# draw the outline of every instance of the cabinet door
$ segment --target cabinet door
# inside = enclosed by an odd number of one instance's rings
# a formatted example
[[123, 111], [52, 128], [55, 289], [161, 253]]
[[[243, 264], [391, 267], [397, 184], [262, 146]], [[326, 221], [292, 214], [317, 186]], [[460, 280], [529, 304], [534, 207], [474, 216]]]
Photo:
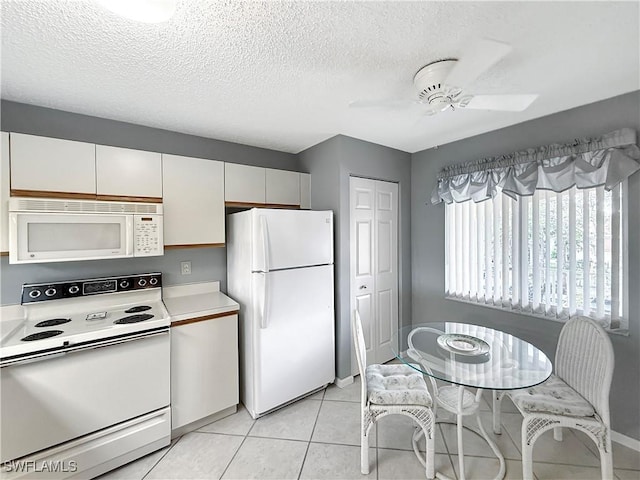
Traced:
[[112, 196], [137, 197], [148, 198], [157, 200], [162, 198], [162, 158], [160, 153], [128, 149], [124, 148], [96, 145], [97, 195]]
[[217, 161], [163, 154], [163, 188], [164, 234], [165, 245], [198, 245], [225, 244], [224, 163]]
[[311, 187], [311, 183], [310, 174], [304, 173], [300, 173], [300, 209], [311, 209], [311, 193], [310, 191]]
[[178, 428], [238, 404], [239, 398], [237, 314], [201, 321], [171, 328], [171, 391], [172, 429]]
[[265, 169], [261, 167], [250, 166], [230, 163], [225, 163], [225, 201], [233, 203], [242, 203], [265, 204]]
[[293, 205], [297, 206], [300, 205], [300, 174], [296, 172], [272, 169], [266, 169], [266, 204]]
[[9, 134], [6, 132], [0, 132], [0, 138], [1, 142], [0, 149], [0, 252], [8, 252], [9, 248], [8, 241], [8, 212], [9, 190], [10, 186], [9, 181]]
[[87, 143], [14, 133], [10, 133], [11, 155], [11, 190], [20, 190], [65, 193], [96, 194], [95, 145]]

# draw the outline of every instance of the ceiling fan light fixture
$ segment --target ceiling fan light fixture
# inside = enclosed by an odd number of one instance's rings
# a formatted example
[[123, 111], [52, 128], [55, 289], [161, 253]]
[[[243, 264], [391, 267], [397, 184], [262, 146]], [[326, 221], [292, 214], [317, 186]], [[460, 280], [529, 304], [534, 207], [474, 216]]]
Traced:
[[146, 23], [162, 23], [167, 21], [174, 15], [176, 8], [176, 0], [98, 0], [98, 3], [107, 9], [123, 17], [133, 20]]

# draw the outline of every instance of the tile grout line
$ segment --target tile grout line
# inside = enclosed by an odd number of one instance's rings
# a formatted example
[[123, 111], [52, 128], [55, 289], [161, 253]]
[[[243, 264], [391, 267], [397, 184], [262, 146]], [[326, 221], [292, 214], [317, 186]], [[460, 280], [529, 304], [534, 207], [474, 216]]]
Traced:
[[322, 397], [320, 400], [320, 406], [318, 409], [312, 430], [308, 440], [307, 445], [301, 466], [300, 465], [300, 470], [296, 479], [300, 480], [301, 475], [304, 468], [307, 457], [308, 451], [310, 447], [311, 440], [317, 424], [319, 416], [324, 400], [324, 392], [326, 391], [326, 387], [323, 391]]
[[[231, 464], [244, 444], [249, 434], [253, 428], [256, 422], [256, 419], [252, 419], [252, 423], [239, 446], [238, 447], [224, 469], [219, 478], [222, 479]], [[247, 414], [251, 416], [251, 414], [250, 414], [247, 409]]]
[[169, 448], [167, 450], [151, 467], [142, 477], [141, 480], [144, 480], [151, 472], [160, 462], [173, 448], [178, 442], [182, 439], [183, 435], [180, 435], [176, 441], [172, 443], [170, 442]]

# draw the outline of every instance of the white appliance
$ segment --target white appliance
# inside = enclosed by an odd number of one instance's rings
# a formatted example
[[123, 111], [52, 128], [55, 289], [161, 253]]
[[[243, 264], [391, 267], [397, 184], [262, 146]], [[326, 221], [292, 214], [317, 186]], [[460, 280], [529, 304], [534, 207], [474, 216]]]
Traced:
[[171, 432], [170, 396], [170, 317], [161, 299], [161, 273], [153, 273], [85, 280], [23, 285], [22, 302], [26, 315], [24, 320], [9, 327], [2, 322], [0, 345], [0, 432], [1, 478], [91, 478], [169, 444]]
[[227, 250], [228, 293], [240, 303], [240, 330], [241, 398], [249, 413], [256, 418], [334, 381], [335, 373], [333, 259], [333, 215], [331, 211], [317, 211], [266, 209], [254, 209], [228, 215]]
[[12, 197], [9, 202], [9, 263], [36, 263], [163, 255], [163, 210], [161, 204], [151, 203], [117, 202], [31, 198]]

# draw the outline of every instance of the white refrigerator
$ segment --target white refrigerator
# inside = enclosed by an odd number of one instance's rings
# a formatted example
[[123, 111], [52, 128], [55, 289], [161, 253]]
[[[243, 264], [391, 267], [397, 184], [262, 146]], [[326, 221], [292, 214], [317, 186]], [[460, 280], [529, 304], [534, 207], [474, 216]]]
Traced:
[[252, 417], [256, 418], [334, 381], [335, 372], [333, 252], [333, 213], [329, 211], [266, 209], [252, 209], [227, 216], [227, 272], [228, 294], [240, 304], [240, 341], [241, 399]]

